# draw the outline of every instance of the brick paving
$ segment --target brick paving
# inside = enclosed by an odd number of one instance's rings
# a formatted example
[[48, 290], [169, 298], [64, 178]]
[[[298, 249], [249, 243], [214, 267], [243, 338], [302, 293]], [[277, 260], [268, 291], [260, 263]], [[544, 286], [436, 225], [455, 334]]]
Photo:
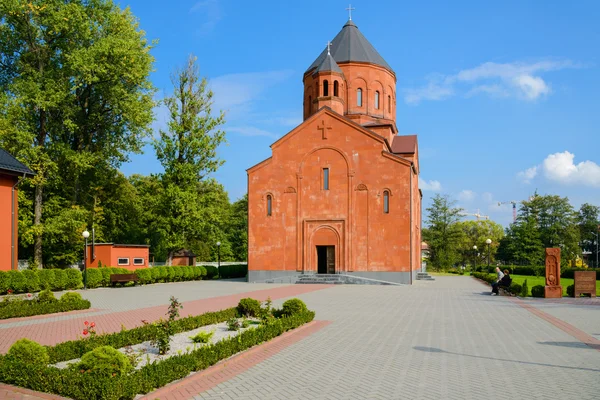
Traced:
[[[276, 351], [260, 356], [269, 343], [255, 348], [230, 368], [199, 373], [172, 385], [169, 391], [150, 394], [147, 398], [208, 399], [510, 399], [526, 396], [530, 398], [597, 399], [600, 392], [600, 352], [581, 341], [591, 337], [596, 325], [577, 326], [556, 316], [548, 304], [489, 295], [489, 289], [470, 277], [437, 277], [435, 282], [418, 282], [411, 286], [369, 286], [337, 285], [320, 290], [296, 291], [304, 285], [272, 286], [271, 297], [278, 306], [285, 297], [298, 296], [317, 312], [317, 321], [332, 321], [327, 325], [288, 344], [282, 337]], [[558, 304], [571, 312], [573, 321], [583, 319], [599, 320], [600, 308], [593, 306]], [[192, 300], [188, 306], [199, 300], [207, 307], [225, 297], [234, 303], [246, 293], [238, 293], [213, 299]], [[221, 283], [221, 295], [237, 291], [237, 282], [228, 287]], [[576, 332], [587, 335], [578, 338]], [[165, 307], [159, 307], [162, 316]], [[7, 329], [0, 329], [2, 336]]]

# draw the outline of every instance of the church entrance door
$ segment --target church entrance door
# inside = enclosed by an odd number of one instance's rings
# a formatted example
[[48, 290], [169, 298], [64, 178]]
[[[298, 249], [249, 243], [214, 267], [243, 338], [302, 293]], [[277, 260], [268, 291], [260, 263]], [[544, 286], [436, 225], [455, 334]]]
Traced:
[[335, 246], [316, 246], [317, 252], [317, 272], [320, 274], [335, 274]]

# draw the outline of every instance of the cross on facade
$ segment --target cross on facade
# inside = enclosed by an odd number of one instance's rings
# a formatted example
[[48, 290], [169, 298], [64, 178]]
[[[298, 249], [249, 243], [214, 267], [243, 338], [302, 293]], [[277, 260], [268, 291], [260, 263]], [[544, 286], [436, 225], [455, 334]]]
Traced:
[[330, 51], [331, 43], [329, 40], [327, 43], [327, 49], [328, 55], [330, 55]]
[[349, 20], [352, 20], [351, 15], [353, 10], [355, 10], [355, 8], [352, 8], [351, 4], [350, 3], [348, 8], [345, 9], [348, 11], [349, 11]]
[[327, 139], [327, 131], [332, 129], [332, 127], [330, 126], [326, 126], [324, 120], [321, 121], [321, 126], [319, 126], [316, 128], [322, 131], [322, 139]]

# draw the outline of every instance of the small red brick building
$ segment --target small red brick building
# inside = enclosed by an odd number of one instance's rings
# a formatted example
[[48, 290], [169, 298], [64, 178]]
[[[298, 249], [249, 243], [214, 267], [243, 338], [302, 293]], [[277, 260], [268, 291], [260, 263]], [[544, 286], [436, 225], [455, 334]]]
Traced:
[[149, 245], [134, 245], [106, 243], [97, 243], [93, 245], [88, 243], [86, 255], [86, 268], [97, 268], [100, 261], [103, 266], [124, 268], [130, 270], [145, 268], [149, 267]]
[[20, 178], [31, 177], [35, 175], [31, 170], [6, 151], [0, 148], [0, 270], [18, 270], [18, 193], [17, 186]]
[[360, 32], [350, 19], [327, 48], [321, 53], [304, 74], [303, 114], [304, 122], [271, 145], [273, 156], [248, 169], [248, 257], [248, 281], [257, 281], [306, 273], [341, 273], [394, 282], [411, 283], [421, 265], [421, 194], [418, 181], [419, 169], [417, 136], [399, 136], [396, 124], [396, 75], [392, 69]]
[[170, 266], [196, 266], [196, 255], [192, 251], [184, 249], [179, 250], [174, 252], [171, 259]]

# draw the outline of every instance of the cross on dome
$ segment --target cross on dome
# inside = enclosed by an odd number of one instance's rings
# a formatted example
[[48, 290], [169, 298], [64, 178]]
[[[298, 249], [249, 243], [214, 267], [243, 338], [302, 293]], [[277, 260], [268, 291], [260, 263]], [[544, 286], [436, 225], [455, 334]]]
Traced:
[[356, 9], [352, 7], [350, 3], [348, 8], [345, 9], [349, 12], [349, 20], [352, 20], [352, 16], [351, 15], [353, 10], [354, 10]]

